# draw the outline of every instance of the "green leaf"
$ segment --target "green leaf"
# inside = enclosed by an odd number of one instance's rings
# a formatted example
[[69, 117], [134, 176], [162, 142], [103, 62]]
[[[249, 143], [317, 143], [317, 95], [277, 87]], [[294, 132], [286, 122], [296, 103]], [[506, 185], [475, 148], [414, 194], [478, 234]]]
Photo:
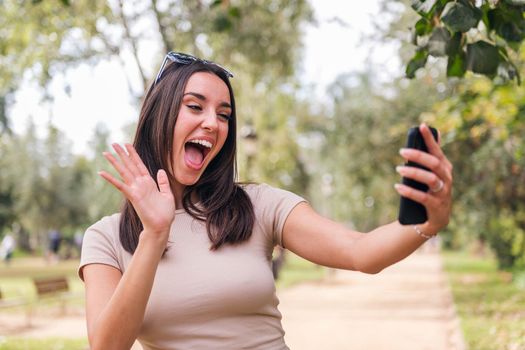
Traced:
[[66, 6], [70, 6], [70, 0], [61, 0], [62, 4]]
[[466, 71], [466, 64], [465, 55], [463, 51], [461, 51], [457, 53], [457, 54], [449, 56], [447, 64], [447, 76], [450, 77], [463, 77]]
[[427, 35], [428, 34], [432, 32], [432, 26], [430, 21], [425, 18], [422, 18], [416, 22], [415, 27], [415, 31], [416, 35], [421, 36]]
[[222, 4], [222, 1], [224, 0], [214, 0], [210, 6], [212, 8]]
[[495, 9], [488, 12], [487, 15], [489, 22], [489, 28], [495, 30], [498, 35], [509, 42], [521, 42], [525, 37], [525, 20], [522, 13], [518, 8], [501, 6], [501, 7]]
[[226, 15], [222, 14], [221, 14], [215, 19], [214, 23], [214, 27], [217, 32], [222, 32], [230, 30], [232, 28], [232, 24], [230, 19]]
[[428, 48], [429, 54], [435, 57], [439, 57], [446, 56], [447, 52], [447, 48], [451, 37], [450, 32], [446, 28], [442, 27], [438, 27], [433, 30], [428, 42]]
[[472, 6], [468, 6], [463, 3], [459, 2], [449, 2], [445, 7], [442, 13], [441, 17], [441, 21], [453, 32], [467, 32], [471, 28], [475, 27], [481, 18], [482, 14], [480, 10]]
[[461, 42], [463, 35], [461, 32], [456, 32], [452, 37], [448, 43], [446, 51], [447, 56], [453, 56], [457, 55], [460, 51], [461, 47]]
[[240, 11], [239, 7], [237, 7], [233, 6], [235, 7], [230, 7], [228, 11], [229, 16], [235, 18], [240, 18]]
[[411, 7], [417, 12], [421, 15], [428, 18], [430, 13], [434, 7], [437, 1], [438, 0], [412, 0]]
[[406, 77], [410, 79], [411, 79], [415, 77], [415, 72], [420, 68], [424, 67], [428, 58], [428, 51], [424, 50], [419, 50], [409, 62], [406, 69]]
[[497, 47], [487, 42], [483, 41], [479, 41], [467, 45], [467, 69], [473, 72], [490, 76], [494, 75], [496, 73], [500, 60], [500, 56]]
[[505, 0], [504, 2], [510, 5], [515, 6], [521, 6], [525, 5], [525, 0]]

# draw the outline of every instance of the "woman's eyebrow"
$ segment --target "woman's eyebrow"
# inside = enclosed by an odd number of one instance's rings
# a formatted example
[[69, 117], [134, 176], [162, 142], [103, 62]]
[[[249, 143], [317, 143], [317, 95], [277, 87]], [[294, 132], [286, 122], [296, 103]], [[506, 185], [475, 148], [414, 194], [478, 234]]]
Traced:
[[[187, 92], [186, 94], [185, 92], [183, 96], [190, 95], [195, 97], [203, 101], [206, 101], [206, 97], [204, 95], [194, 92]], [[230, 104], [226, 102], [221, 102], [220, 105], [221, 107], [232, 108]]]
[[183, 96], [190, 95], [191, 95], [203, 101], [207, 100], [205, 99], [207, 98], [203, 95], [195, 92], [187, 92], [186, 94], [185, 92]]

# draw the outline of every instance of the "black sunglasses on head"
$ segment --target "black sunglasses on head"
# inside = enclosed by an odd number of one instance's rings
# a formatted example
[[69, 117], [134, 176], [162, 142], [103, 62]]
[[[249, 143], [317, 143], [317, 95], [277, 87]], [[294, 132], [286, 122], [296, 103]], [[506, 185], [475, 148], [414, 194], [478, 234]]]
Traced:
[[154, 84], [155, 86], [161, 78], [164, 69], [168, 60], [179, 64], [188, 65], [192, 63], [197, 62], [215, 66], [222, 70], [229, 78], [233, 78], [233, 74], [229, 71], [223, 67], [211, 61], [201, 59], [197, 57], [188, 54], [177, 52], [171, 51], [166, 55], [157, 75]]

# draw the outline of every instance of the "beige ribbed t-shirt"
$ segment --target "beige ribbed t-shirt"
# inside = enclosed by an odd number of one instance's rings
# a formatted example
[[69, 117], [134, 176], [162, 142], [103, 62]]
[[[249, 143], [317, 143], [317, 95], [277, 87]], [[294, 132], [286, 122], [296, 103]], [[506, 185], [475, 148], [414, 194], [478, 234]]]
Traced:
[[[170, 232], [170, 248], [159, 264], [140, 333], [138, 339], [145, 350], [162, 349], [251, 349], [255, 350], [272, 349], [288, 349], [284, 342], [284, 333], [281, 323], [281, 315], [277, 308], [278, 301], [271, 269], [271, 255], [275, 245], [281, 245], [282, 230], [286, 219], [293, 208], [304, 199], [290, 192], [262, 184], [243, 187], [253, 202], [256, 219], [251, 239], [238, 245], [225, 245], [215, 251], [210, 251], [210, 243], [204, 223], [194, 219], [182, 209], [178, 210]], [[95, 263], [111, 265], [124, 273], [132, 256], [122, 248], [119, 239], [119, 213], [104, 218], [88, 228], [84, 237], [79, 274], [82, 279], [82, 269], [85, 265]]]

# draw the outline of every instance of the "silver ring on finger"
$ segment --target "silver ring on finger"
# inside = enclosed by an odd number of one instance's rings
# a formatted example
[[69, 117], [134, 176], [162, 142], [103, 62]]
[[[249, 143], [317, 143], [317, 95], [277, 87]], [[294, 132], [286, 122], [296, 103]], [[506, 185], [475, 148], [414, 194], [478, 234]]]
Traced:
[[444, 181], [440, 179], [439, 180], [438, 185], [434, 188], [432, 188], [431, 187], [430, 192], [435, 193], [439, 192], [443, 189], [444, 185]]

